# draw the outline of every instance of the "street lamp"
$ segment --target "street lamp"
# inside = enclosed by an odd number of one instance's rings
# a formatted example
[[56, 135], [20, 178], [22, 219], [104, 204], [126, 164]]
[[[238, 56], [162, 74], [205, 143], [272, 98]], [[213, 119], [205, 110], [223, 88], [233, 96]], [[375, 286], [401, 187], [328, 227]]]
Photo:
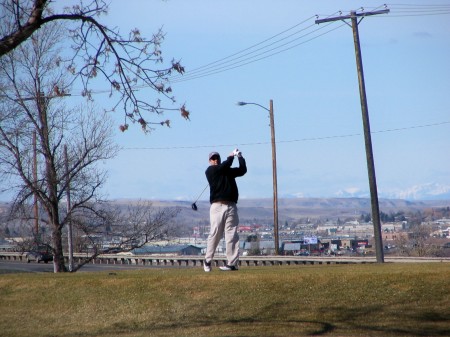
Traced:
[[278, 220], [278, 209], [277, 174], [276, 154], [275, 131], [274, 123], [273, 104], [273, 100], [270, 100], [270, 109], [267, 108], [257, 103], [243, 102], [239, 102], [236, 104], [240, 106], [249, 105], [256, 105], [264, 109], [269, 112], [271, 133], [272, 157], [273, 184], [273, 205], [274, 227], [275, 254], [275, 255], [279, 255], [279, 236], [278, 229], [279, 231]]

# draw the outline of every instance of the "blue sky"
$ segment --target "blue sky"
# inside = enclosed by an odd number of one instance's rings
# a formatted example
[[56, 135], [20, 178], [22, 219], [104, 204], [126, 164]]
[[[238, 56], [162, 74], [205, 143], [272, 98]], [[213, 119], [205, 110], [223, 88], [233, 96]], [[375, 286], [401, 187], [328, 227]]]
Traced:
[[[256, 106], [237, 107], [236, 101], [255, 102], [268, 107], [271, 98], [274, 103], [278, 173], [278, 192], [280, 197], [331, 197], [347, 195], [367, 196], [369, 190], [352, 29], [341, 21], [319, 26], [314, 24], [316, 14], [321, 18], [334, 16], [364, 7], [365, 11], [384, 8], [381, 1], [231, 0], [129, 0], [112, 2], [108, 16], [103, 19], [107, 24], [119, 27], [123, 34], [136, 27], [148, 38], [160, 27], [167, 33], [162, 48], [164, 60], [179, 59], [186, 70], [183, 80], [173, 79], [172, 88], [178, 104], [185, 103], [192, 116], [189, 122], [172, 112], [154, 120], [171, 118], [171, 128], [158, 128], [149, 135], [143, 134], [137, 125], [123, 134], [116, 128], [117, 143], [123, 148], [115, 159], [104, 164], [110, 175], [104, 192], [111, 199], [126, 198], [195, 200], [206, 185], [205, 170], [208, 164], [208, 152], [215, 150], [225, 156], [238, 146], [248, 163], [248, 173], [238, 181], [241, 198], [270, 198], [272, 194], [272, 170], [269, 120], [267, 111]], [[446, 193], [450, 191], [450, 159], [448, 155], [450, 140], [450, 3], [446, 1], [409, 1], [403, 2], [413, 6], [388, 5], [389, 14], [365, 18], [359, 26], [379, 196], [408, 198], [423, 197], [424, 186], [431, 193], [439, 188]], [[249, 54], [254, 62], [245, 65], [242, 59], [236, 60], [238, 67], [207, 76], [192, 77], [189, 72], [246, 49], [297, 25], [297, 27], [259, 46], [282, 40], [271, 47], [277, 54], [258, 61], [254, 54]], [[110, 106], [106, 95], [96, 95], [96, 104], [101, 108]], [[120, 125], [123, 117], [117, 112], [114, 117]], [[441, 8], [429, 5], [446, 5], [445, 16]], [[296, 42], [280, 47], [295, 38]], [[152, 91], [142, 92], [155, 97]], [[201, 199], [209, 198], [206, 191]]]

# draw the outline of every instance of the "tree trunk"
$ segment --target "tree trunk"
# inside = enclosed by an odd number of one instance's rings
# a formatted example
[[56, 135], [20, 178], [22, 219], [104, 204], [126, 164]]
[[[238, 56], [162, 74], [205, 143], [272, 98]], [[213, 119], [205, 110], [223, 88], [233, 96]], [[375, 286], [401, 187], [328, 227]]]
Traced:
[[42, 143], [42, 149], [45, 159], [45, 174], [47, 183], [49, 208], [50, 222], [52, 229], [52, 240], [54, 259], [54, 271], [55, 273], [68, 271], [67, 270], [64, 263], [64, 257], [62, 243], [62, 227], [60, 222], [59, 211], [58, 186], [58, 174], [55, 163], [56, 158], [51, 149], [50, 136], [47, 114], [47, 102], [45, 98], [41, 96], [39, 115], [42, 127], [41, 139]]
[[53, 227], [52, 238], [52, 243], [54, 251], [54, 262], [53, 260], [54, 268], [54, 272], [57, 273], [62, 272], [66, 272], [67, 270], [64, 261], [63, 249], [62, 244], [62, 234], [61, 227], [59, 226], [55, 226]]

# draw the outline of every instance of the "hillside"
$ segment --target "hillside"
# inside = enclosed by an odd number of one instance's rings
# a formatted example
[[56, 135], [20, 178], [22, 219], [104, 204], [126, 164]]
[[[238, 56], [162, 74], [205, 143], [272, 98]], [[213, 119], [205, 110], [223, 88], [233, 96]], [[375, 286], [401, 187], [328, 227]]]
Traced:
[[[326, 218], [333, 219], [359, 216], [363, 213], [371, 213], [371, 208], [370, 199], [364, 198], [290, 198], [279, 200], [279, 220], [281, 221], [308, 218]], [[423, 211], [427, 209], [435, 208], [450, 207], [450, 200], [422, 201], [392, 200], [390, 199], [379, 199], [380, 211], [386, 213], [394, 213], [399, 211], [410, 212]], [[241, 199], [238, 204], [241, 222], [252, 219], [267, 220], [273, 219], [273, 204], [272, 199], [267, 198], [265, 199]], [[198, 210], [194, 212], [191, 208], [192, 201], [160, 201], [153, 201], [153, 207], [172, 207], [176, 206], [181, 208], [180, 221], [193, 223], [209, 219], [209, 201], [197, 201]], [[115, 202], [121, 204], [125, 204], [133, 201], [127, 200], [116, 200]]]
[[[279, 200], [279, 221], [296, 220], [308, 218], [315, 219], [344, 219], [350, 217], [359, 217], [362, 213], [370, 214], [371, 210], [370, 199], [364, 198], [284, 198]], [[191, 207], [192, 201], [158, 200], [152, 200], [152, 205], [157, 208], [172, 207], [178, 207], [182, 210], [177, 220], [182, 224], [196, 224], [202, 222], [209, 222], [209, 202], [204, 200], [197, 202], [198, 211], [193, 211]], [[263, 199], [241, 199], [238, 205], [241, 222], [256, 220], [270, 222], [273, 218], [273, 203], [271, 198]], [[392, 199], [379, 199], [380, 211], [386, 213], [394, 213], [399, 211], [410, 212], [423, 211], [427, 209], [436, 208], [450, 207], [450, 200], [420, 201], [394, 200]], [[121, 199], [110, 201], [118, 207], [125, 207], [130, 204], [137, 203], [139, 200]], [[7, 203], [0, 203], [0, 213], [6, 210], [8, 205]]]

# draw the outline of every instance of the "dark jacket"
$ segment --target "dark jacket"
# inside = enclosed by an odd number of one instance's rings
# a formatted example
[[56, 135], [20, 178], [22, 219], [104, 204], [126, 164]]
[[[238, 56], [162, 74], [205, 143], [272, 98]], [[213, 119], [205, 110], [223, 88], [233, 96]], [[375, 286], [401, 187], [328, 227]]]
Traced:
[[246, 163], [244, 157], [238, 157], [239, 163], [239, 167], [231, 168], [234, 157], [230, 156], [225, 161], [218, 165], [212, 165], [207, 168], [205, 172], [210, 188], [210, 202], [212, 203], [218, 201], [230, 201], [238, 203], [238, 190], [235, 178], [238, 177], [243, 176], [247, 171]]

